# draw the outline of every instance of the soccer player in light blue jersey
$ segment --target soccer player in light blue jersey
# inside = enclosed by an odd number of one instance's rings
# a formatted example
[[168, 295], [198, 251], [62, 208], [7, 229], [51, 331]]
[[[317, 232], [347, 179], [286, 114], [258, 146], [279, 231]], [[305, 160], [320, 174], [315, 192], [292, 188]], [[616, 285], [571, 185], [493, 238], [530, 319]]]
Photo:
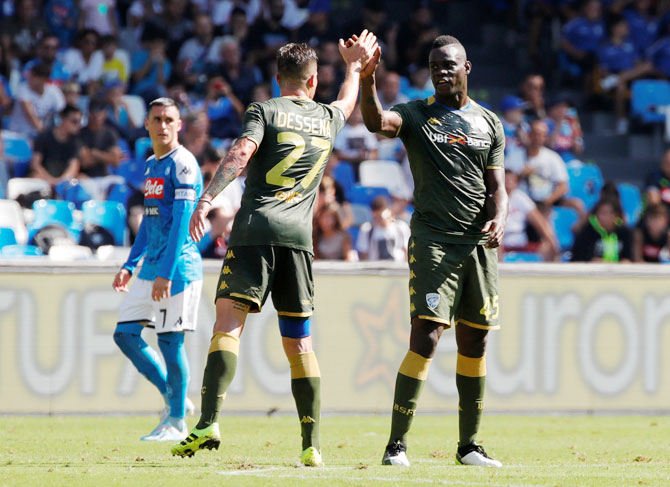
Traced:
[[[184, 332], [195, 330], [203, 277], [201, 256], [188, 231], [189, 220], [202, 191], [203, 179], [195, 157], [179, 143], [178, 136], [182, 123], [178, 109], [174, 101], [168, 98], [159, 98], [151, 102], [145, 125], [151, 138], [154, 155], [147, 159], [145, 172], [144, 217], [127, 261], [114, 278], [113, 287], [116, 291], [127, 293], [122, 302], [114, 335], [115, 342], [136, 367], [163, 395], [166, 405], [159, 425], [141, 440], [158, 441], [179, 441], [188, 434], [184, 418], [186, 410], [194, 408], [186, 396], [189, 377], [189, 367], [184, 345]], [[158, 343], [167, 367], [160, 363], [157, 352], [141, 338], [143, 327], [154, 328], [158, 336]], [[136, 281], [129, 287], [130, 278], [143, 256], [144, 261]]]

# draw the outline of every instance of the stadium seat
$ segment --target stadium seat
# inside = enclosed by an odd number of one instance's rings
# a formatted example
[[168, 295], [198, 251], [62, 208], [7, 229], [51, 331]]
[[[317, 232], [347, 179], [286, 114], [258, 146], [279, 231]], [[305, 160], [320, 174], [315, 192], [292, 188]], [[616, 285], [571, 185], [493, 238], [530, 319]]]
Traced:
[[12, 259], [28, 257], [40, 257], [44, 256], [43, 252], [39, 247], [31, 245], [25, 245], [17, 244], [15, 245], [7, 245], [0, 248], [0, 258], [10, 258]]
[[579, 166], [567, 166], [569, 178], [569, 191], [568, 196], [578, 198], [583, 201], [587, 211], [593, 207], [600, 197], [600, 193], [604, 183], [602, 173], [599, 167], [593, 164], [588, 164]]
[[533, 252], [505, 252], [503, 256], [503, 262], [508, 263], [533, 263], [544, 262], [540, 254]]
[[360, 182], [361, 186], [376, 187], [383, 187], [387, 189], [390, 194], [408, 194], [409, 190], [401, 166], [397, 163], [393, 161], [373, 160], [362, 161], [359, 168]]
[[81, 231], [81, 225], [75, 221], [74, 217], [75, 205], [69, 201], [49, 200], [43, 199], [37, 201], [33, 204], [34, 220], [28, 227], [29, 237], [29, 242], [38, 230], [48, 225], [58, 224], [67, 229], [76, 242], [78, 241]]
[[642, 212], [643, 204], [640, 191], [637, 186], [627, 183], [621, 183], [617, 185], [626, 222], [629, 227], [633, 227], [638, 221]]
[[120, 246], [124, 245], [126, 237], [126, 210], [122, 203], [111, 201], [93, 201], [85, 202], [82, 207], [83, 215], [83, 224], [92, 223], [104, 228], [110, 232], [114, 238], [114, 244]]
[[30, 140], [26, 137], [16, 132], [6, 131], [2, 131], [2, 144], [4, 148], [4, 157], [13, 164], [13, 168], [12, 173], [14, 177], [24, 177], [28, 172], [30, 160], [32, 156], [32, 152]]
[[139, 137], [135, 142], [135, 159], [143, 164], [147, 158], [147, 152], [152, 149], [151, 139], [148, 137]]
[[369, 187], [356, 184], [353, 186], [349, 200], [353, 203], [364, 205], [369, 207], [372, 201], [378, 196], [384, 196], [390, 199], [389, 191], [385, 188], [381, 187]]
[[76, 209], [81, 209], [83, 203], [92, 199], [92, 195], [85, 189], [78, 179], [70, 179], [72, 180], [60, 182], [55, 188], [55, 191], [59, 198], [74, 203]]
[[6, 227], [0, 227], [0, 248], [9, 245], [16, 245], [17, 243], [16, 237], [13, 229]]
[[345, 198], [348, 199], [350, 198], [351, 191], [355, 183], [355, 175], [354, 171], [352, 167], [349, 163], [345, 162], [340, 162], [333, 170], [333, 177], [337, 183], [339, 183], [343, 190], [345, 194]]
[[140, 96], [134, 95], [123, 95], [121, 98], [126, 104], [128, 108], [128, 115], [132, 120], [135, 127], [143, 127], [146, 114], [146, 106], [144, 100]]
[[360, 232], [360, 227], [356, 226], [353, 226], [347, 229], [347, 231], [351, 238], [351, 242], [352, 248], [356, 248], [357, 239]]
[[574, 235], [572, 231], [573, 225], [579, 220], [579, 216], [576, 210], [566, 207], [557, 206], [553, 208], [551, 216], [551, 222], [554, 228], [555, 233], [558, 240], [561, 251], [566, 251], [571, 249], [574, 241]]
[[355, 203], [351, 205], [352, 213], [354, 218], [353, 225], [355, 226], [359, 226], [364, 223], [372, 221], [372, 213], [370, 207], [365, 205]]
[[28, 235], [24, 219], [23, 210], [18, 202], [10, 200], [0, 200], [0, 227], [8, 228], [12, 229], [16, 240], [19, 244], [23, 244], [27, 243]]
[[12, 178], [8, 181], [7, 192], [7, 198], [13, 200], [18, 199], [20, 195], [38, 192], [44, 196], [51, 195], [51, 186], [47, 181], [37, 178]]
[[118, 169], [117, 174], [125, 179], [128, 184], [136, 189], [140, 189], [143, 185], [145, 181], [145, 165], [144, 161], [131, 160], [120, 165]]
[[128, 199], [131, 193], [130, 187], [125, 183], [117, 183], [112, 186], [109, 191], [107, 198], [108, 201], [112, 201], [120, 203], [126, 207]]
[[90, 248], [79, 245], [54, 245], [49, 248], [48, 256], [50, 260], [61, 261], [84, 260], [92, 259], [92, 252]]
[[670, 105], [670, 82], [663, 80], [635, 80], [631, 86], [631, 115], [644, 123], [661, 123], [665, 122], [666, 117], [663, 111], [657, 109], [660, 107]]

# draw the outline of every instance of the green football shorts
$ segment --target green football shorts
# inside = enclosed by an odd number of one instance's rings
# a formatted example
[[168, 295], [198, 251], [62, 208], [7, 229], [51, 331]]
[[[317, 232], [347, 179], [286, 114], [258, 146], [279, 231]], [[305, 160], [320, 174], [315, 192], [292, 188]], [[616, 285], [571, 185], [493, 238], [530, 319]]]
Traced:
[[309, 252], [280, 246], [265, 245], [261, 246], [239, 246], [229, 248], [225, 257], [217, 286], [216, 299], [227, 298], [250, 305], [250, 312], [259, 312], [270, 293], [275, 308], [280, 316], [295, 317], [310, 317], [313, 312], [313, 297], [314, 289], [312, 269], [312, 256]]
[[459, 323], [482, 329], [499, 329], [499, 302], [498, 289], [497, 250], [474, 244], [456, 244], [432, 241], [411, 237], [408, 254], [410, 273], [409, 285], [411, 318], [418, 318], [448, 325]]

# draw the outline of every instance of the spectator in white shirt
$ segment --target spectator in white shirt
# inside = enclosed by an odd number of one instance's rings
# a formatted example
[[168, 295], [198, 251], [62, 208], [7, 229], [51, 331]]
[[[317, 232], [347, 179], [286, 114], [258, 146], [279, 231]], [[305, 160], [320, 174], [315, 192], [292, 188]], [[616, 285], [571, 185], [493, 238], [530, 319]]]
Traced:
[[568, 173], [564, 162], [558, 153], [546, 147], [548, 132], [547, 124], [541, 120], [535, 120], [530, 125], [527, 145], [525, 150], [511, 152], [505, 160], [505, 167], [518, 174], [522, 182], [521, 187], [537, 205], [540, 210], [547, 217], [553, 206], [564, 206], [571, 207], [578, 211], [581, 217], [585, 216], [585, 210], [583, 202], [576, 198], [568, 197]]
[[386, 197], [378, 196], [371, 203], [373, 221], [361, 225], [356, 247], [362, 260], [374, 261], [379, 260], [392, 260], [398, 262], [404, 262], [407, 258], [407, 247], [410, 234], [410, 228], [403, 220], [394, 220]]
[[[538, 210], [536, 205], [527, 194], [518, 188], [518, 175], [508, 169], [505, 173], [505, 187], [509, 197], [509, 208], [503, 243], [504, 251], [538, 252], [545, 261], [555, 261], [558, 255], [559, 247], [553, 230], [547, 218]], [[528, 223], [532, 226], [539, 237], [540, 242], [530, 242], [527, 233]]]
[[69, 48], [63, 55], [63, 62], [67, 70], [74, 75], [74, 80], [85, 87], [91, 82], [99, 80], [102, 74], [104, 60], [104, 56], [93, 56], [97, 49], [100, 37], [96, 31], [91, 29], [87, 29], [80, 32], [76, 43], [76, 47]]
[[50, 74], [49, 66], [39, 63], [29, 69], [26, 81], [20, 85], [17, 91], [16, 100], [10, 119], [9, 129], [23, 134], [32, 138], [52, 123], [54, 115], [61, 111], [65, 106], [65, 100], [60, 88], [52, 84], [47, 84]]
[[346, 124], [337, 136], [334, 145], [334, 150], [335, 154], [340, 161], [345, 161], [352, 164], [356, 173], [358, 173], [358, 166], [362, 161], [378, 159], [378, 151], [379, 143], [375, 135], [367, 130], [363, 122], [359, 106], [357, 105]]

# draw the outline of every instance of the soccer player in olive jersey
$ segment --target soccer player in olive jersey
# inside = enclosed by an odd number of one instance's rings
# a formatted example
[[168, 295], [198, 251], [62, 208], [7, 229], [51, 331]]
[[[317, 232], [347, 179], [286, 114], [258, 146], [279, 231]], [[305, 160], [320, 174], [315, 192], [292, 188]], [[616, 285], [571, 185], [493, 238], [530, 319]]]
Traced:
[[309, 466], [322, 466], [319, 441], [320, 401], [320, 374], [310, 335], [310, 318], [313, 312], [312, 247], [312, 212], [319, 184], [336, 136], [353, 110], [358, 94], [360, 72], [377, 50], [376, 37], [364, 30], [357, 41], [347, 46], [341, 39], [339, 48], [346, 64], [346, 75], [337, 100], [329, 105], [313, 102], [317, 81], [317, 57], [315, 51], [305, 44], [289, 44], [279, 49], [277, 60], [280, 97], [250, 105], [245, 114], [243, 130], [203, 194], [191, 220], [191, 235], [198, 241], [203, 235], [205, 216], [213, 198], [250, 162], [241, 207], [236, 216], [217, 288], [216, 319], [202, 384], [202, 414], [198, 424], [186, 439], [172, 448], [174, 455], [190, 456], [202, 448], [218, 448], [221, 440], [217, 420], [222, 401], [235, 372], [240, 338], [247, 313], [259, 311], [270, 293], [278, 314], [283, 346], [291, 368], [291, 387], [297, 407], [302, 437], [302, 464]]
[[414, 202], [408, 258], [410, 270], [409, 286], [411, 326], [409, 350], [400, 367], [396, 381], [390, 438], [382, 462], [389, 465], [410, 465], [406, 455], [407, 436], [437, 343], [443, 331], [454, 323], [458, 350], [456, 370], [456, 382], [459, 395], [459, 441], [456, 459], [458, 464], [500, 466], [500, 462], [491, 459], [475, 441], [482, 412], [485, 375], [485, 345], [488, 331], [498, 328], [498, 294], [497, 247], [501, 245], [507, 210], [507, 197], [504, 186], [504, 131], [497, 117], [467, 96], [467, 78], [472, 67], [460, 42], [451, 36], [440, 36], [435, 40], [429, 55], [429, 68], [436, 94], [427, 99], [400, 104], [384, 112], [377, 98], [374, 71], [380, 51], [362, 73], [362, 115], [368, 129], [388, 137], [400, 137], [405, 145], [415, 183]]

